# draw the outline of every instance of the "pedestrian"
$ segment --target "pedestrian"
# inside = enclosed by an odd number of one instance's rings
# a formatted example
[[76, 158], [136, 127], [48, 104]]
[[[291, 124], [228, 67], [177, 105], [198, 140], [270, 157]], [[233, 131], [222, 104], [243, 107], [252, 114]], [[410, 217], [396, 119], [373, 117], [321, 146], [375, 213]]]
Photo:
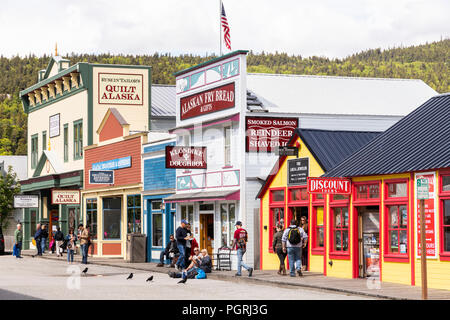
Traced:
[[18, 225], [17, 223], [17, 228], [15, 231], [14, 235], [16, 251], [15, 254], [16, 258], [22, 258], [21, 253], [22, 244], [23, 240], [23, 233], [21, 229], [22, 225], [19, 223]]
[[166, 259], [170, 259], [170, 265], [172, 268], [173, 264], [173, 263], [172, 259], [179, 254], [176, 241], [174, 236], [172, 233], [169, 237], [169, 241], [167, 245], [166, 246], [165, 250], [161, 251], [160, 256], [160, 263], [157, 264], [157, 267], [163, 267], [164, 265], [164, 256]]
[[283, 226], [279, 223], [276, 227], [276, 232], [273, 237], [273, 245], [272, 243], [273, 248], [273, 252], [276, 253], [279, 259], [280, 263], [279, 269], [277, 273], [280, 275], [286, 275], [285, 260], [287, 254], [283, 251], [282, 237], [283, 233]]
[[175, 236], [177, 243], [177, 247], [180, 254], [180, 255], [176, 263], [176, 268], [180, 270], [180, 271], [184, 269], [185, 269], [186, 265], [185, 261], [186, 249], [186, 241], [190, 239], [189, 238], [187, 232], [186, 226], [188, 223], [184, 218], [181, 222], [180, 226], [178, 227], [176, 231]]
[[295, 271], [296, 269], [299, 276], [303, 276], [301, 269], [301, 258], [303, 242], [307, 239], [307, 235], [302, 228], [297, 226], [297, 221], [294, 219], [292, 219], [290, 225], [283, 233], [282, 240], [283, 248], [283, 252], [287, 253], [289, 261], [290, 275], [291, 277], [295, 277]]
[[80, 248], [82, 256], [82, 264], [87, 264], [87, 258], [89, 246], [90, 238], [88, 227], [84, 228], [82, 223], [78, 227], [79, 232]]
[[36, 231], [34, 237], [35, 243], [37, 250], [37, 256], [41, 256], [42, 255], [41, 238], [41, 234], [42, 230], [41, 229], [41, 225], [38, 223], [36, 227]]
[[69, 264], [73, 263], [73, 261], [74, 251], [76, 247], [76, 243], [77, 237], [74, 233], [74, 229], [72, 228], [70, 228], [69, 233], [66, 238], [68, 240], [67, 247], [67, 260]]
[[236, 229], [234, 235], [233, 242], [231, 246], [232, 248], [237, 250], [237, 272], [234, 276], [241, 276], [241, 271], [242, 267], [249, 271], [248, 276], [251, 277], [253, 272], [253, 268], [247, 265], [243, 261], [243, 256], [246, 251], [246, 247], [248, 239], [248, 234], [246, 230], [242, 226], [242, 221], [237, 221], [235, 225]]
[[58, 257], [62, 257], [63, 250], [61, 247], [64, 241], [64, 235], [59, 226], [58, 226], [56, 231], [54, 237], [56, 244], [56, 252]]
[[42, 224], [41, 227], [41, 253], [44, 254], [45, 252], [46, 245], [48, 236], [48, 232], [45, 224]]
[[[302, 251], [302, 271], [307, 271], [308, 265], [308, 238], [306, 238], [303, 244]], [[307, 235], [308, 233], [308, 223], [307, 218], [306, 216], [302, 216], [300, 220], [300, 227], [303, 228], [304, 231]]]
[[185, 264], [187, 267], [190, 263], [189, 262], [189, 258], [194, 255], [194, 248], [198, 248], [198, 244], [196, 240], [193, 236], [191, 229], [191, 224], [189, 223], [186, 225], [187, 235], [189, 238], [190, 239], [186, 240], [186, 249], [185, 260]]

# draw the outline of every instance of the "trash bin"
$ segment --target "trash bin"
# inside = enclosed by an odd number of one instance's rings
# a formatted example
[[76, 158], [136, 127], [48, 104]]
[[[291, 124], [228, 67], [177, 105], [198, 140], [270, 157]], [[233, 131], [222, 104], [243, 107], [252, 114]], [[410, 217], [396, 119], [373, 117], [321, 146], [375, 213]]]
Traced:
[[131, 233], [127, 235], [126, 251], [127, 257], [127, 261], [131, 263], [146, 263], [146, 235], [137, 233]]

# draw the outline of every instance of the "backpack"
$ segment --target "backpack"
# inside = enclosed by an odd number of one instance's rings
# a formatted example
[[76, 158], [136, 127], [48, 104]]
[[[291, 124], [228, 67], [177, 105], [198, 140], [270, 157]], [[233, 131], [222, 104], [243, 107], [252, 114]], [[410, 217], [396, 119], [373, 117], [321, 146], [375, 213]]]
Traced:
[[288, 235], [288, 239], [289, 241], [292, 245], [295, 245], [300, 243], [301, 239], [300, 233], [298, 228], [290, 228]]
[[247, 235], [247, 231], [243, 229], [242, 228], [239, 234], [239, 239], [237, 241], [237, 248], [245, 250], [246, 248]]

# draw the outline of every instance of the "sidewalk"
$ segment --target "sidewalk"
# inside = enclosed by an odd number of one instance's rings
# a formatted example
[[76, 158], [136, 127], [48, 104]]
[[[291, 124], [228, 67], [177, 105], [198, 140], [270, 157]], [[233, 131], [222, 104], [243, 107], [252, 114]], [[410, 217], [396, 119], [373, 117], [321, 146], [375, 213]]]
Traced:
[[[379, 284], [378, 289], [376, 284], [370, 284], [366, 279], [347, 279], [328, 277], [320, 273], [305, 272], [302, 278], [298, 277], [280, 276], [275, 271], [255, 270], [251, 278], [247, 277], [247, 273], [244, 269], [241, 277], [234, 277], [235, 271], [219, 271], [213, 270], [212, 274], [208, 274], [208, 278], [227, 281], [265, 285], [273, 285], [283, 287], [300, 287], [338, 292], [371, 297], [379, 299], [410, 300], [421, 300], [421, 287], [383, 282]], [[89, 256], [87, 261], [91, 264], [133, 269], [152, 272], [166, 273], [174, 268], [164, 267], [156, 267], [156, 263], [129, 263], [121, 258], [98, 258]], [[431, 300], [450, 300], [450, 290], [428, 289], [428, 298]], [[56, 254], [50, 254], [46, 253], [42, 258], [62, 261], [66, 261], [65, 255], [61, 258], [56, 257]], [[26, 256], [35, 255], [36, 250], [24, 250], [21, 255]], [[74, 261], [81, 262], [81, 255], [74, 255]]]

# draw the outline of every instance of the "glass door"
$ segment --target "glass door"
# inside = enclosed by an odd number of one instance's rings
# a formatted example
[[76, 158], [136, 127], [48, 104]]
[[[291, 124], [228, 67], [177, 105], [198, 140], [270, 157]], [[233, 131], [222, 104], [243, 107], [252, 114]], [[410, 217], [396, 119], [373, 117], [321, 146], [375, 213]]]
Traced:
[[359, 217], [359, 240], [360, 249], [359, 268], [360, 270], [359, 277], [379, 277], [379, 257], [380, 243], [379, 232], [380, 228], [379, 219], [379, 206], [369, 206], [367, 207], [362, 207], [358, 208]]

